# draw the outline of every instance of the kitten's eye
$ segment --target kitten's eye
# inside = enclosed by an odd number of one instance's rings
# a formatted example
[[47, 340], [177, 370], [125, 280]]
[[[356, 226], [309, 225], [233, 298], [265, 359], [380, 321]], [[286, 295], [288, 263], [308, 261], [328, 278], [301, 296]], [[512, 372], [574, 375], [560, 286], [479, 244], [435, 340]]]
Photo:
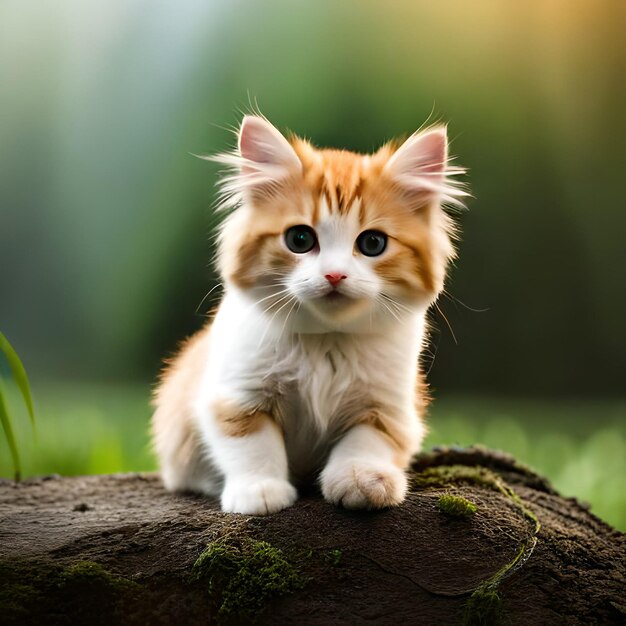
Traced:
[[311, 227], [304, 225], [298, 225], [290, 228], [285, 232], [285, 241], [288, 248], [295, 253], [300, 254], [308, 252], [314, 248], [317, 243], [317, 240], [315, 232]]
[[387, 235], [382, 232], [374, 230], [368, 230], [361, 233], [358, 237], [356, 242], [358, 247], [362, 254], [372, 257], [380, 255], [386, 249], [387, 243]]

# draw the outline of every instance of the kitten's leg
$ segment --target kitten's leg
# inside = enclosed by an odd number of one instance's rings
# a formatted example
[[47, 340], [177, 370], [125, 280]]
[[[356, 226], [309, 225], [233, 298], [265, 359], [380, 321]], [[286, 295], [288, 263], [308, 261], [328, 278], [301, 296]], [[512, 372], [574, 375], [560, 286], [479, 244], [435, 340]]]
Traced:
[[248, 413], [233, 411], [232, 407], [226, 408], [214, 407], [214, 414], [207, 425], [212, 459], [224, 476], [224, 487], [221, 497], [221, 503], [223, 511], [259, 515], [263, 515], [276, 512], [292, 505], [297, 498], [297, 490], [288, 482], [288, 461], [282, 432], [276, 423], [268, 414], [261, 412]]
[[181, 446], [174, 453], [167, 456], [161, 455], [161, 476], [167, 490], [184, 492], [188, 491], [213, 496], [219, 495], [221, 488], [221, 478], [215, 467], [210, 463], [199, 441], [192, 451], [188, 452]]
[[154, 449], [158, 457], [163, 481], [166, 488], [173, 491], [193, 491], [215, 496], [221, 491], [221, 477], [211, 463], [195, 422], [195, 412], [190, 400], [191, 390], [197, 387], [206, 359], [210, 327], [208, 326], [188, 341], [175, 361], [171, 363], [165, 371], [156, 393], [154, 401], [156, 409], [152, 419], [152, 429]]
[[351, 428], [335, 446], [321, 475], [321, 484], [323, 495], [329, 502], [349, 508], [364, 508], [375, 509], [398, 505], [404, 500], [407, 488], [407, 481], [404, 470], [410, 458], [411, 447], [400, 444], [373, 425], [362, 423]]

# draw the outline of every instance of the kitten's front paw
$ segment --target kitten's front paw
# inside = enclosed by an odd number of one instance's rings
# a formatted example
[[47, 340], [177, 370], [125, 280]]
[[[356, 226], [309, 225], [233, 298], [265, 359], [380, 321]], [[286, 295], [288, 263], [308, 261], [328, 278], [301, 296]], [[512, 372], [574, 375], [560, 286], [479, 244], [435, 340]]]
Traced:
[[268, 478], [255, 481], [227, 481], [221, 497], [222, 510], [226, 512], [242, 513], [252, 515], [265, 515], [277, 512], [292, 505], [297, 500], [297, 491], [289, 482], [281, 479]]
[[376, 509], [398, 505], [404, 500], [407, 489], [407, 480], [404, 472], [395, 466], [388, 464], [379, 464], [367, 461], [353, 460], [338, 464], [334, 464], [325, 468], [321, 476], [322, 491], [325, 499], [333, 504], [340, 505], [350, 509], [357, 509], [361, 508]]

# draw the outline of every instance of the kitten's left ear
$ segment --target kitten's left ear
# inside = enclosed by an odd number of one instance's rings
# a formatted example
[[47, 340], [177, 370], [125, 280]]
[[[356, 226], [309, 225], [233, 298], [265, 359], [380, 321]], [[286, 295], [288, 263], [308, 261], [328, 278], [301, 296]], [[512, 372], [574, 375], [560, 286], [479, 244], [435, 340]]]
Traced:
[[445, 126], [437, 126], [423, 132], [416, 133], [407, 139], [391, 157], [385, 166], [385, 172], [402, 188], [407, 192], [415, 194], [416, 199], [427, 201], [437, 198], [441, 200], [455, 204], [462, 204], [459, 198], [468, 194], [460, 189], [458, 183], [450, 179], [452, 175], [464, 173], [464, 169], [448, 166], [448, 151], [447, 130]]

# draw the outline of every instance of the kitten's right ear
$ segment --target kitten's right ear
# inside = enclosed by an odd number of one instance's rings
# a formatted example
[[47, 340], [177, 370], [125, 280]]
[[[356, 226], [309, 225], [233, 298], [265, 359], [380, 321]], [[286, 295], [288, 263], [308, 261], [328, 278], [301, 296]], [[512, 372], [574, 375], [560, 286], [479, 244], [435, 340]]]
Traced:
[[271, 174], [268, 169], [268, 175], [278, 176], [282, 173], [286, 175], [295, 171], [301, 171], [302, 167], [301, 163], [292, 147], [282, 134], [270, 123], [262, 117], [248, 115], [244, 117], [238, 134], [238, 144], [239, 152], [244, 162], [243, 167], [247, 167], [254, 171], [260, 168], [272, 168]]
[[243, 118], [238, 134], [237, 150], [232, 153], [224, 153], [207, 158], [228, 166], [232, 171], [220, 180], [220, 208], [234, 208], [240, 204], [248, 192], [266, 193], [272, 191], [290, 175], [302, 173], [302, 164], [293, 148], [284, 136], [264, 117], [247, 115]]

